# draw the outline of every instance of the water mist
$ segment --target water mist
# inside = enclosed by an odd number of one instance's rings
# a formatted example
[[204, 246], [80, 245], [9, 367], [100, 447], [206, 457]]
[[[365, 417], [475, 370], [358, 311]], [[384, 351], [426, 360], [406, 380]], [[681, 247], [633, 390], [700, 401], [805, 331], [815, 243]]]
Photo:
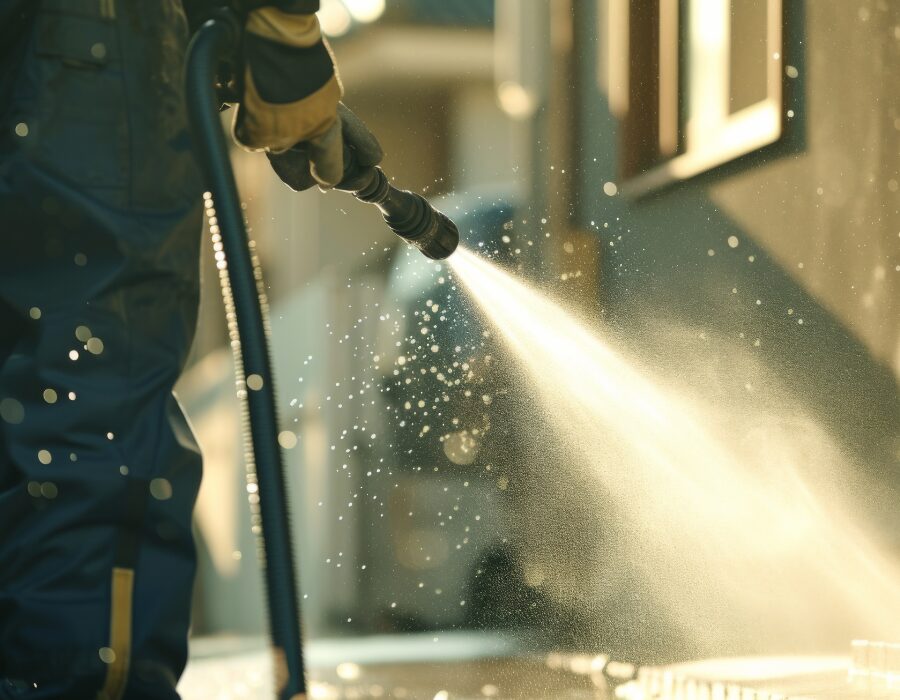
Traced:
[[[737, 439], [727, 412], [741, 413], [741, 397], [732, 397], [737, 407], [682, 394], [545, 296], [472, 252], [460, 249], [450, 261], [453, 272], [513, 353], [522, 379], [537, 398], [563, 451], [540, 460], [552, 473], [547, 479], [589, 478], [607, 502], [596, 507], [609, 508], [621, 536], [614, 538], [619, 559], [637, 572], [638, 585], [665, 609], [667, 618], [681, 630], [722, 655], [736, 649], [833, 645], [836, 639], [848, 646], [851, 636], [900, 637], [900, 574], [881, 546], [865, 534], [855, 506], [841, 496], [841, 478], [853, 479], [848, 465], [822, 428], [804, 417], [797, 431], [797, 406], [770, 406], [763, 422], [775, 427], [756, 440]], [[559, 598], [590, 597], [592, 590], [578, 590], [592, 582], [599, 596], [613, 572], [588, 571], [570, 575], [566, 559], [579, 558], [577, 547], [546, 556], [544, 587]], [[573, 539], [589, 544], [594, 535], [572, 521]], [[593, 499], [595, 494], [573, 491], [571, 498]]]

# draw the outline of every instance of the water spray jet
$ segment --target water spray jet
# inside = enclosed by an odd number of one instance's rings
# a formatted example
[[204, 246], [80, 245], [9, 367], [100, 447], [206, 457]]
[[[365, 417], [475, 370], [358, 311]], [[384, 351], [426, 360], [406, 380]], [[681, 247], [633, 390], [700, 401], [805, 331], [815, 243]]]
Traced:
[[[641, 586], [698, 645], [721, 652], [750, 647], [845, 644], [852, 635], [889, 638], [896, 635], [900, 611], [900, 573], [894, 560], [859, 526], [859, 503], [850, 503], [840, 484], [849, 484], [845, 461], [823, 430], [810, 421], [799, 423], [797, 406], [786, 406], [769, 422], [774, 426], [801, 426], [802, 431], [774, 429], [749, 447], [733, 429], [746, 414], [741, 397], [728, 397], [730, 404], [692, 399], [616, 348], [613, 343], [582, 325], [561, 306], [476, 254], [462, 248], [449, 262], [453, 272], [515, 355], [554, 431], [565, 441], [562, 455], [543, 458], [556, 479], [566, 478], [559, 465], [591, 476], [609, 500], [629, 551], [625, 561], [636, 570]], [[562, 600], [580, 590], [589, 572], [578, 571], [570, 552], [550, 553], [561, 559], [545, 569], [562, 571], [555, 582]], [[553, 519], [553, 507], [530, 513], [528, 520]], [[535, 538], [546, 529], [533, 524]]]

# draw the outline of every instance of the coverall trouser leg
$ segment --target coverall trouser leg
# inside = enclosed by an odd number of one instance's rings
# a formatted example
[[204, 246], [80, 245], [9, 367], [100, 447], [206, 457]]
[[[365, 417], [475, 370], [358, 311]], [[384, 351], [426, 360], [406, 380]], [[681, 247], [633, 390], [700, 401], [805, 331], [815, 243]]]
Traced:
[[185, 665], [195, 554], [190, 521], [201, 473], [199, 450], [171, 390], [185, 362], [194, 334], [199, 293], [198, 264], [201, 224], [201, 186], [187, 131], [182, 96], [183, 60], [188, 31], [179, 0], [50, 0], [19, 2], [0, 0], [6, 42], [0, 48], [0, 499], [0, 698], [178, 698], [174, 687]]

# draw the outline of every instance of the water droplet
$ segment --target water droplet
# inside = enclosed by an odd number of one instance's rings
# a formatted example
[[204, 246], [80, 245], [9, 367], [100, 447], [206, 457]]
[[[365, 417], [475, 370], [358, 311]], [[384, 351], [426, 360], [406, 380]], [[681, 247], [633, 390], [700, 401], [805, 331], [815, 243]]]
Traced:
[[96, 337], [93, 337], [88, 340], [86, 344], [86, 348], [90, 353], [95, 355], [99, 355], [103, 352], [104, 346], [102, 340]]
[[52, 455], [47, 449], [43, 449], [38, 452], [38, 461], [45, 465], [50, 464], [52, 460]]
[[103, 663], [110, 664], [114, 663], [116, 659], [116, 654], [114, 650], [108, 647], [101, 647], [99, 650], [99, 656]]
[[[358, 664], [350, 662], [345, 662], [337, 665], [335, 670], [338, 677], [344, 680], [355, 680], [359, 678], [361, 674], [361, 669]], [[350, 620], [348, 617], [348, 623]]]
[[278, 435], [278, 441], [280, 446], [284, 449], [293, 449], [297, 445], [298, 439], [296, 435], [291, 431], [281, 431]]
[[36, 307], [31, 307], [29, 310], [29, 315], [32, 319], [37, 320], [41, 318], [42, 313], [40, 308]]
[[18, 401], [11, 398], [5, 398], [0, 401], [0, 416], [6, 423], [13, 424], [20, 424], [24, 418], [24, 406]]
[[156, 478], [150, 481], [150, 493], [155, 499], [163, 501], [171, 498], [173, 493], [171, 484], [166, 478]]
[[87, 256], [83, 253], [77, 253], [74, 257], [74, 261], [76, 265], [82, 267], [87, 264]]
[[58, 398], [57, 392], [51, 388], [43, 390], [43, 398], [46, 403], [51, 404], [55, 404]]
[[603, 189], [604, 193], [608, 196], [615, 196], [618, 191], [617, 185], [610, 181], [603, 184]]
[[731, 234], [727, 240], [729, 247], [733, 249], [739, 247], [739, 240], [737, 236]]
[[15, 134], [20, 137], [26, 137], [29, 133], [29, 129], [28, 125], [24, 122], [18, 122], [15, 127]]
[[83, 325], [79, 325], [75, 331], [75, 337], [81, 342], [85, 343], [92, 337], [92, 333], [89, 327]]
[[259, 374], [250, 374], [246, 380], [247, 387], [251, 390], [258, 391], [262, 389], [264, 384], [263, 379]]

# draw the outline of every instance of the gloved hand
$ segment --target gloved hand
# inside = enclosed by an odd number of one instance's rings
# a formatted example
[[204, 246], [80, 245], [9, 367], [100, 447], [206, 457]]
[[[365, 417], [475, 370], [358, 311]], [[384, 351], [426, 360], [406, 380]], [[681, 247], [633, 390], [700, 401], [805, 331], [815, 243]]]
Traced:
[[241, 100], [234, 118], [233, 130], [236, 141], [249, 150], [264, 151], [271, 154], [285, 152], [299, 144], [306, 155], [307, 172], [314, 182], [326, 187], [336, 185], [343, 177], [343, 135], [337, 108], [342, 92], [329, 47], [321, 33], [315, 11], [319, 4], [314, 0], [295, 0], [280, 7], [264, 6], [253, 9], [247, 14], [243, 47], [244, 67]]
[[[359, 118], [343, 103], [339, 103], [337, 109], [338, 120], [340, 124], [342, 140], [345, 146], [341, 164], [341, 177], [334, 185], [340, 190], [344, 172], [349, 164], [345, 159], [352, 157], [357, 167], [362, 168], [374, 167], [380, 163], [383, 157], [383, 152], [376, 138]], [[321, 181], [314, 175], [314, 155], [309, 144], [301, 142], [289, 150], [279, 153], [268, 152], [267, 155], [274, 170], [283, 182], [296, 191], [305, 190], [317, 184], [322, 185]]]

